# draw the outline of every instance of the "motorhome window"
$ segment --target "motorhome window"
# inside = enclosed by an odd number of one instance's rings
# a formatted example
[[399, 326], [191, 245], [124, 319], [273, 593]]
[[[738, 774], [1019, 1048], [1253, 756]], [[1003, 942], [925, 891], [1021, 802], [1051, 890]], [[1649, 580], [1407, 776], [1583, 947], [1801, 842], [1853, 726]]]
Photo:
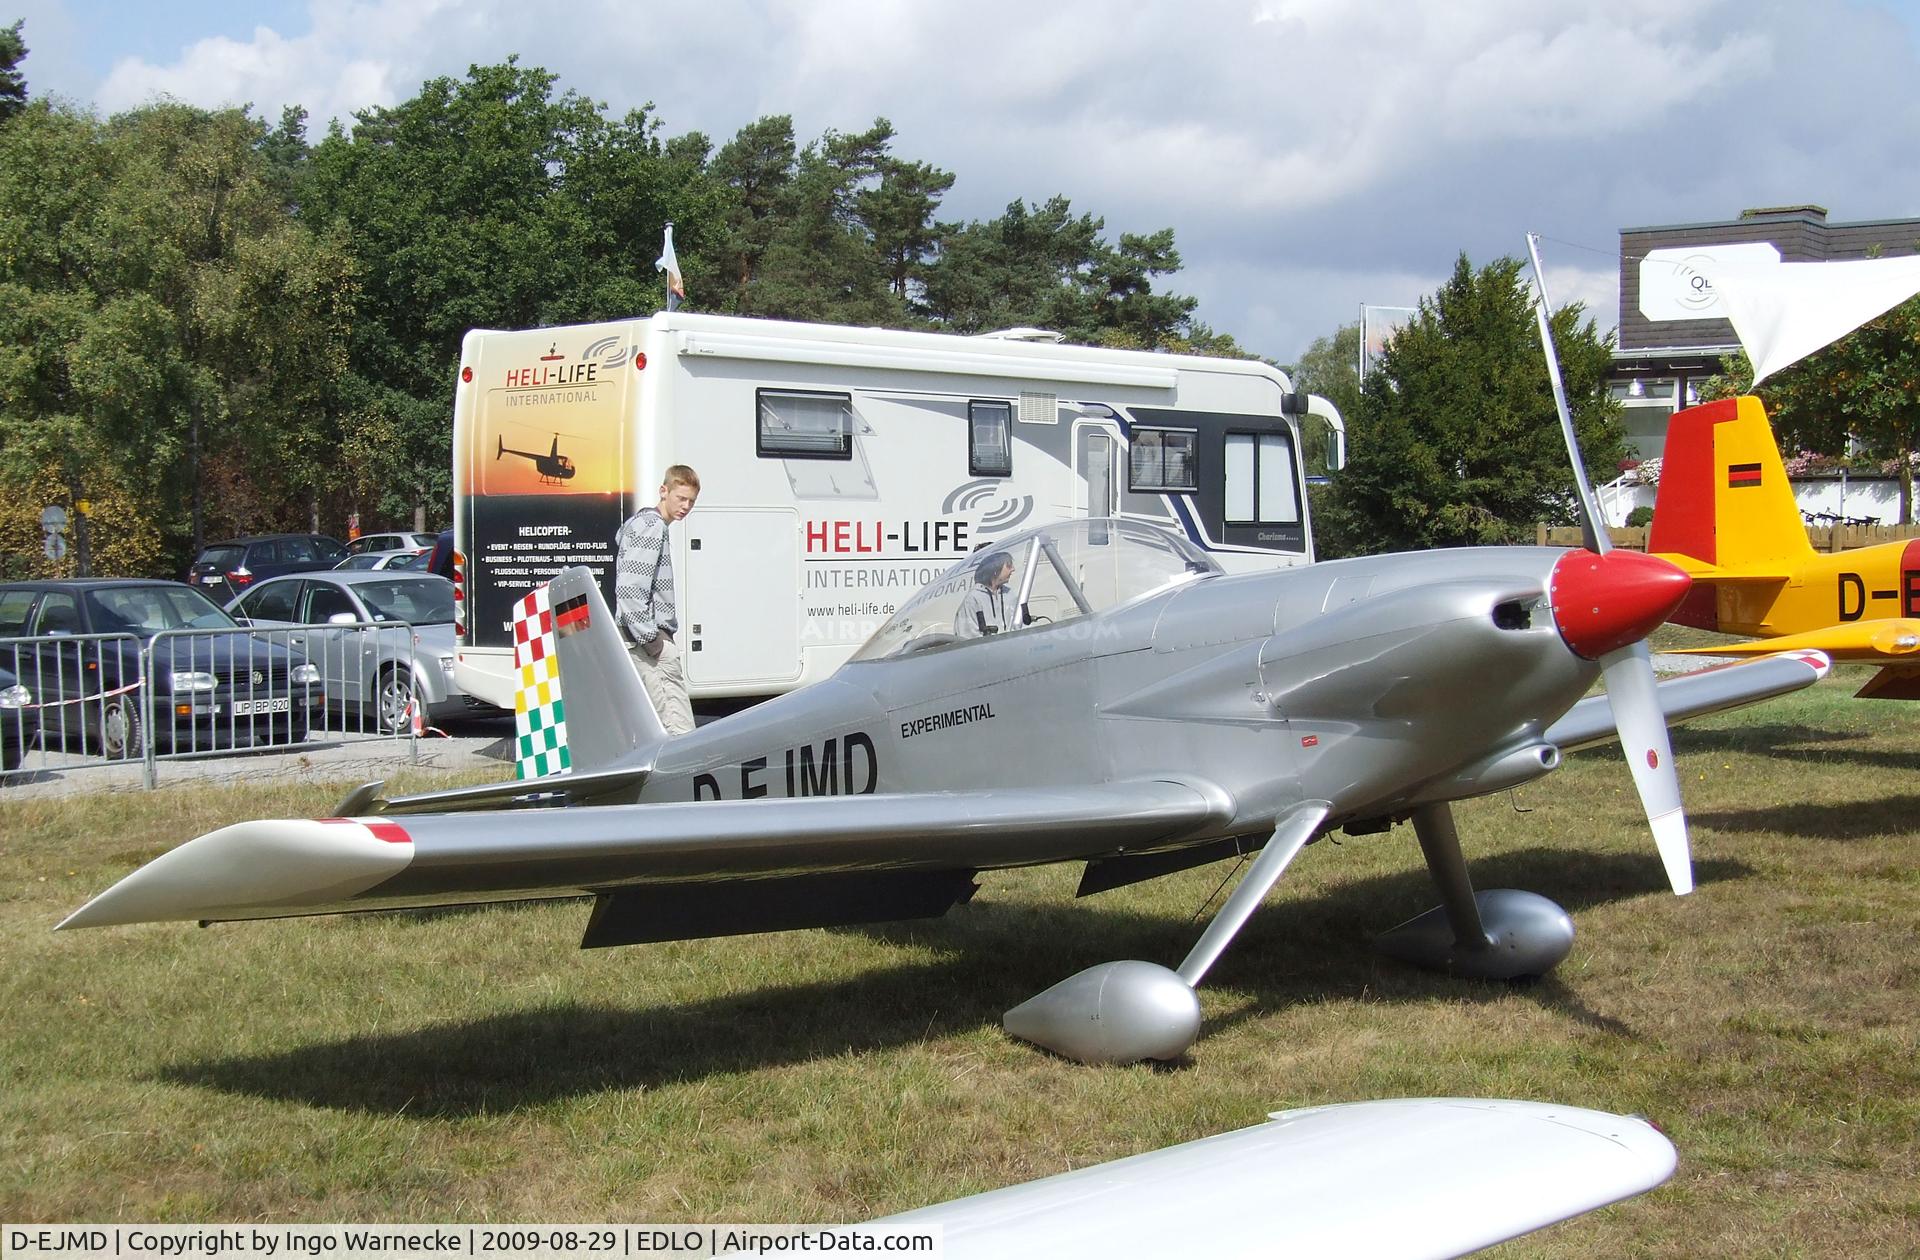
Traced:
[[1144, 428], [1135, 426], [1131, 438], [1129, 488], [1133, 491], [1150, 491], [1192, 493], [1197, 492], [1197, 433], [1193, 431]]
[[976, 401], [969, 402], [969, 468], [971, 476], [1008, 477], [1012, 476], [1010, 443], [1012, 419], [1012, 404], [1007, 401]]
[[831, 459], [850, 460], [852, 456], [853, 415], [850, 395], [764, 389], [758, 391], [757, 453], [764, 457]]
[[1225, 440], [1225, 518], [1228, 524], [1278, 525], [1299, 523], [1301, 519], [1298, 503], [1293, 448], [1287, 434], [1228, 433]]

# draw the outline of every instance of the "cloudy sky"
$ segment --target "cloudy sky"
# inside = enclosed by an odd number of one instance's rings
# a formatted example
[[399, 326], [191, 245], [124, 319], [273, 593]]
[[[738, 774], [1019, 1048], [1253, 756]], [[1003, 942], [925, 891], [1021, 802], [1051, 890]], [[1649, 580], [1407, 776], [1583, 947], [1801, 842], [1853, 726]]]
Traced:
[[1062, 194], [1105, 219], [1109, 235], [1173, 226], [1186, 265], [1170, 287], [1200, 298], [1199, 318], [1283, 362], [1357, 315], [1359, 304], [1408, 305], [1438, 285], [1462, 250], [1476, 263], [1524, 251], [1525, 232], [1542, 233], [1555, 301], [1585, 300], [1603, 328], [1616, 321], [1618, 232], [1625, 227], [1734, 218], [1744, 207], [1815, 203], [1837, 222], [1920, 216], [1920, 0], [1186, 0], [1152, 5], [1111, 0], [721, 0], [533, 5], [521, 0], [122, 0], [15, 0], [10, 12], [25, 19], [28, 89], [115, 112], [164, 95], [206, 106], [248, 103], [270, 120], [291, 102], [323, 120], [409, 99], [424, 80], [516, 54], [616, 112], [652, 101], [668, 135], [700, 129], [721, 142], [759, 115], [790, 113], [802, 138], [892, 120], [898, 153], [957, 173], [942, 217], [991, 218], [1010, 201]]

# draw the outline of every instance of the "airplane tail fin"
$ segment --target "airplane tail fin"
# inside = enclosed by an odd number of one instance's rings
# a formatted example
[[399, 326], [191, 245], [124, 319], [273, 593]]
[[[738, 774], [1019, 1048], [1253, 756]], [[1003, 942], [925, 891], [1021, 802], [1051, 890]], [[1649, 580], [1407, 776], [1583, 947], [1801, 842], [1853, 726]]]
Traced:
[[1812, 549], [1765, 410], [1758, 397], [1744, 396], [1705, 404], [1677, 412], [1669, 423], [1648, 551], [1684, 555], [1706, 565], [1728, 569], [1759, 566], [1776, 567], [1785, 561], [1812, 557]]
[[584, 567], [569, 568], [519, 601], [514, 614], [515, 662], [519, 685], [516, 697], [517, 773], [523, 779], [571, 771], [590, 772], [616, 765], [648, 765], [668, 737], [627, 652], [592, 572]]

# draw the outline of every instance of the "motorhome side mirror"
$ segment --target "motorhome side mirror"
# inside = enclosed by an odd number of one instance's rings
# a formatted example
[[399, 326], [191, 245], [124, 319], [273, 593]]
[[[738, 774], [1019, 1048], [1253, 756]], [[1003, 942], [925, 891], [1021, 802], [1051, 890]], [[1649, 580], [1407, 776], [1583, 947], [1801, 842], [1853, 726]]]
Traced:
[[[1295, 418], [1303, 447], [1303, 457], [1310, 481], [1325, 481], [1330, 474], [1343, 468], [1346, 461], [1344, 425], [1331, 403], [1307, 393], [1292, 392], [1282, 395], [1281, 408], [1283, 414]], [[1322, 409], [1317, 411], [1312, 407], [1315, 401], [1322, 402]]]

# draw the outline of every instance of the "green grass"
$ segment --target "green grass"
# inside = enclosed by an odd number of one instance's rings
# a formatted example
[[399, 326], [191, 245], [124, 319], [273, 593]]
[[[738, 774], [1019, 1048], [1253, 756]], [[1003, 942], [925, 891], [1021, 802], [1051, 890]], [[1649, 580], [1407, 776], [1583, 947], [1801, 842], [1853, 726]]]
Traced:
[[1075, 903], [1075, 869], [989, 874], [975, 902], [934, 923], [578, 952], [586, 903], [214, 926], [157, 925], [53, 935], [52, 923], [134, 866], [195, 833], [248, 816], [325, 813], [347, 785], [223, 792], [193, 788], [0, 803], [0, 1001], [0, 1220], [856, 1220], [1258, 1122], [1269, 1110], [1347, 1099], [1440, 1093], [1527, 1097], [1648, 1114], [1680, 1147], [1681, 1171], [1657, 1192], [1508, 1246], [1503, 1256], [1800, 1256], [1913, 1254], [1920, 1223], [1920, 716], [1910, 706], [1847, 699], [1857, 676], [1676, 733], [1701, 885], [1692, 898], [1669, 895], [1618, 754], [1596, 749], [1522, 792], [1462, 805], [1459, 824], [1479, 887], [1532, 887], [1567, 906], [1581, 935], [1556, 976], [1519, 988], [1432, 977], [1375, 956], [1369, 937], [1434, 902], [1409, 831], [1318, 844], [1305, 854], [1202, 989], [1207, 1029], [1188, 1062], [1172, 1068], [1087, 1069], [1010, 1041], [998, 1029], [1000, 1012], [1083, 966], [1126, 956], [1178, 963], [1227, 868], [1216, 866]]

